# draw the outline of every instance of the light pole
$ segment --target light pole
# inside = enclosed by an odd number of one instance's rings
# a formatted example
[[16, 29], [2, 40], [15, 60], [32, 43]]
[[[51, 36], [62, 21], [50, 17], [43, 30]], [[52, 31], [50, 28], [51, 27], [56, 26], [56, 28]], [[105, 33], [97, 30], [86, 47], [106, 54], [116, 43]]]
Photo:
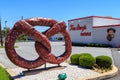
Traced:
[[0, 38], [1, 46], [3, 46], [3, 41], [2, 36], [2, 32], [1, 28], [2, 30], [1, 21], [1, 16], [0, 19]]
[[8, 21], [6, 19], [5, 24], [4, 31], [5, 29], [4, 33], [5, 38], [7, 34], [6, 32], [7, 28], [7, 23]]
[[22, 15], [21, 18], [22, 21], [24, 19]]
[[7, 24], [7, 19], [5, 22], [5, 27], [7, 27], [6, 22]]

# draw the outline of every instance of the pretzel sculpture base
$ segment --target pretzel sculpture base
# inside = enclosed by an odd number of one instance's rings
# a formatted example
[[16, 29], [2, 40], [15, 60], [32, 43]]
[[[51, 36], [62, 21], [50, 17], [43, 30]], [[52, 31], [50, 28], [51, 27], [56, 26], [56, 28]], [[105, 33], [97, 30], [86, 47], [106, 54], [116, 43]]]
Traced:
[[[8, 57], [14, 64], [20, 67], [28, 69], [36, 68], [46, 63], [46, 62], [54, 64], [59, 64], [64, 61], [70, 56], [72, 48], [71, 47], [71, 40], [69, 34], [66, 29], [66, 26], [65, 22], [57, 22], [56, 20], [45, 18], [31, 18], [29, 19], [21, 20], [15, 23], [14, 27], [13, 27], [9, 33], [6, 38], [5, 45], [5, 50]], [[14, 50], [14, 45], [19, 36], [21, 35], [24, 34], [31, 37], [35, 39], [35, 48], [39, 56], [37, 59], [33, 60], [27, 60], [18, 55], [15, 49]], [[62, 55], [57, 57], [52, 54], [51, 51], [51, 47], [50, 43], [49, 38], [54, 35], [58, 33], [60, 33], [64, 36], [65, 42], [65, 51]], [[35, 27], [33, 26], [49, 26], [50, 28], [43, 33], [41, 33], [33, 28]]]

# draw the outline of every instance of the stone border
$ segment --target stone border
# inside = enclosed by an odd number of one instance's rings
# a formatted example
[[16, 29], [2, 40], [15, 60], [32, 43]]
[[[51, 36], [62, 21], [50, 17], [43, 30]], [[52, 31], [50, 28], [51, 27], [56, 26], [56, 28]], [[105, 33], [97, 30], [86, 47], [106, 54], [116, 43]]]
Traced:
[[110, 71], [103, 73], [99, 75], [92, 76], [81, 79], [78, 80], [100, 80], [108, 78], [115, 76], [118, 72], [118, 68], [115, 66], [112, 67], [114, 68]]
[[[118, 73], [118, 68], [117, 67], [113, 65], [113, 69], [110, 71], [103, 73], [99, 75], [91, 76], [84, 78], [78, 80], [99, 80], [108, 78], [113, 77]], [[0, 67], [1, 65], [4, 69], [5, 67], [7, 71], [11, 76], [16, 76], [15, 72], [11, 69], [7, 69], [4, 65], [0, 63]], [[20, 79], [14, 79], [17, 80], [22, 80]]]
[[0, 66], [4, 68], [7, 68], [1, 63], [0, 62]]
[[[6, 69], [6, 70], [10, 75], [11, 76], [15, 76], [16, 75], [15, 72], [14, 72], [10, 69], [6, 68], [1, 62], [0, 65], [0, 66]], [[19, 79], [14, 79], [17, 80], [21, 80]]]

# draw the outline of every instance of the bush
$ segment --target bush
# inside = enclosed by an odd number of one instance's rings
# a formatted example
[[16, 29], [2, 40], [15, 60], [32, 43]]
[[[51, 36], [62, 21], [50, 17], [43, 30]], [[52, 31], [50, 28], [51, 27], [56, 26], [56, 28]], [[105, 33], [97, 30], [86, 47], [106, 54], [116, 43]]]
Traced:
[[72, 42], [72, 46], [87, 46], [87, 44], [83, 43]]
[[81, 56], [85, 56], [83, 55], [89, 56], [93, 56], [89, 53], [82, 53], [78, 55]]
[[92, 68], [96, 62], [96, 60], [91, 54], [87, 53], [82, 53], [84, 54], [80, 54], [79, 61], [79, 65], [86, 68]]
[[96, 63], [99, 67], [103, 68], [107, 68], [111, 67], [112, 63], [112, 59], [108, 56], [107, 56], [101, 55], [103, 56], [97, 56], [96, 59]]
[[79, 58], [80, 54], [72, 54], [70, 58], [71, 64], [78, 65], [79, 63]]
[[96, 45], [93, 43], [89, 43], [88, 46], [90, 47], [94, 47]]

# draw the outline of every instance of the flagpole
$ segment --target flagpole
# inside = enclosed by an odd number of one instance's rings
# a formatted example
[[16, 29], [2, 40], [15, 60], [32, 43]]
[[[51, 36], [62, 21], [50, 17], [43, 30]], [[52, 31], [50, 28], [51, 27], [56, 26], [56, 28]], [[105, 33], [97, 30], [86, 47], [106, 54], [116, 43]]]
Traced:
[[0, 40], [1, 46], [3, 46], [3, 42], [2, 35], [2, 31], [1, 20], [1, 16], [0, 19]]

